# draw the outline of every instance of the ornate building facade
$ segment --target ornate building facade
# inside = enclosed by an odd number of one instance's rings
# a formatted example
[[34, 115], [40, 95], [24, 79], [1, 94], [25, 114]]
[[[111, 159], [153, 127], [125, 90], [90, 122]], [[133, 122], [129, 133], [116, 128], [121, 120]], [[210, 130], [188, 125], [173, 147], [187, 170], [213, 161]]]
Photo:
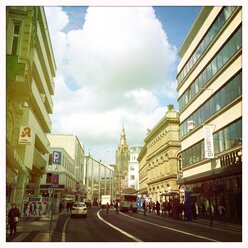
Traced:
[[149, 131], [145, 139], [145, 145], [138, 158], [138, 160], [140, 163], [140, 193], [147, 196], [154, 201], [158, 200], [161, 201], [161, 195], [168, 192], [179, 192], [177, 182], [176, 184], [177, 176], [177, 172], [178, 154], [180, 150], [179, 133], [179, 116], [178, 111], [175, 110], [172, 105], [168, 105], [168, 110], [163, 118], [157, 123], [153, 129]]

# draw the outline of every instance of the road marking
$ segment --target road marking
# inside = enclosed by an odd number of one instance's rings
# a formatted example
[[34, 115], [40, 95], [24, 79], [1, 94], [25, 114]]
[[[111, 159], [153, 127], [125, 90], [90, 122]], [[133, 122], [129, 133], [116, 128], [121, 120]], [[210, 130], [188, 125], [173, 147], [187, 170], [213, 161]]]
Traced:
[[143, 241], [137, 238], [121, 229], [113, 225], [102, 218], [99, 213], [103, 210], [101, 208], [97, 213], [98, 218], [106, 224], [115, 229], [121, 233], [137, 242], [143, 242]]
[[70, 216], [68, 216], [67, 221], [66, 219], [65, 223], [63, 227], [63, 230], [62, 235], [61, 242], [65, 242], [65, 231], [67, 223], [70, 218]]
[[197, 235], [190, 233], [179, 230], [172, 228], [160, 225], [150, 222], [138, 219], [128, 215], [124, 214], [120, 212], [123, 215], [128, 217], [139, 221], [142, 222], [152, 225], [166, 229], [177, 232], [187, 235], [192, 236], [203, 239], [210, 241], [216, 242], [220, 242], [220, 241], [213, 239], [198, 235]]

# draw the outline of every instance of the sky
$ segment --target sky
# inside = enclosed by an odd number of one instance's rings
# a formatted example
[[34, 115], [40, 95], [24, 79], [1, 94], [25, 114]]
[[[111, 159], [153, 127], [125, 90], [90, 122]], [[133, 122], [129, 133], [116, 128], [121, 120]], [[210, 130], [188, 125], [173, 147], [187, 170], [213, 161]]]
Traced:
[[180, 60], [177, 54], [182, 43], [201, 9], [199, 6], [181, 7], [166, 6], [156, 7], [81, 7], [77, 6], [67, 7], [45, 7], [45, 10], [57, 68], [55, 81], [54, 109], [51, 117], [53, 125], [52, 133], [75, 134], [84, 145], [85, 153], [90, 153], [96, 160], [102, 160], [115, 165], [115, 152], [120, 141], [121, 129], [125, 128], [128, 146], [143, 145], [148, 129], [152, 129], [156, 124], [166, 113], [168, 104], [173, 104], [176, 109], [178, 108], [177, 100], [176, 81], [177, 66]]

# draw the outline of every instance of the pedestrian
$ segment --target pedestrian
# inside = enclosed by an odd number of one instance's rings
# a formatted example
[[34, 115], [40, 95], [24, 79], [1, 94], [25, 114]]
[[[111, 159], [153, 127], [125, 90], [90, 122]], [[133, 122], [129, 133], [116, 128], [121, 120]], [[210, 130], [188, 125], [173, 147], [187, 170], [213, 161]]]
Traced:
[[11, 206], [11, 208], [8, 213], [8, 223], [10, 227], [10, 235], [15, 234], [16, 232], [16, 227], [18, 222], [21, 215], [19, 209], [17, 208], [15, 203], [12, 203]]
[[162, 204], [162, 215], [165, 215], [166, 209], [166, 203], [164, 201]]
[[150, 199], [149, 206], [149, 213], [151, 213], [152, 209], [152, 201]]
[[156, 203], [156, 207], [157, 215], [160, 215], [160, 204], [158, 200]]
[[133, 202], [131, 202], [130, 205], [130, 211], [132, 214], [133, 210]]
[[117, 215], [119, 212], [119, 204], [117, 200], [115, 204], [116, 211]]
[[62, 201], [59, 205], [59, 211], [60, 213], [63, 212], [63, 205]]
[[39, 210], [39, 216], [43, 215], [42, 214], [42, 209], [43, 211], [42, 205], [43, 204], [39, 203], [38, 212]]
[[107, 214], [109, 213], [109, 203], [107, 202], [106, 206]]
[[218, 207], [218, 212], [220, 220], [220, 224], [223, 224], [221, 223], [225, 224], [225, 206], [224, 208], [223, 204], [220, 204]]
[[144, 214], [145, 216], [146, 214], [146, 201], [144, 199], [143, 203], [142, 208], [143, 206]]

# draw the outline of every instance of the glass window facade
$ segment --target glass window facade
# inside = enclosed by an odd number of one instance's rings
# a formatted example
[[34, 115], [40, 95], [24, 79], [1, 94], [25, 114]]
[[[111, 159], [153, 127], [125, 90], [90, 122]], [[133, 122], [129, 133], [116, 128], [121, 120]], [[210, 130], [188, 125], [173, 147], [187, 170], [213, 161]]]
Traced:
[[[239, 119], [213, 134], [214, 148], [214, 153], [217, 154], [237, 146], [242, 145], [242, 119]], [[182, 168], [185, 168], [204, 159], [204, 141], [202, 140], [182, 152]]]
[[234, 11], [235, 7], [229, 6], [223, 8], [220, 14], [213, 23], [212, 25], [204, 37], [202, 41], [198, 46], [195, 51], [191, 56], [188, 61], [182, 69], [178, 76], [177, 81], [178, 79], [178, 84], [180, 84], [188, 73], [189, 71], [195, 63], [197, 61], [214, 38], [224, 25], [227, 20], [228, 20], [233, 11]]
[[240, 71], [237, 75], [228, 82], [225, 85], [200, 107], [191, 115], [183, 122], [181, 123], [180, 128], [180, 137], [182, 137], [187, 134], [190, 130], [189, 131], [187, 127], [188, 125], [188, 121], [193, 120], [195, 121], [195, 125], [194, 128], [195, 128], [206, 120], [221, 109], [234, 100], [242, 94], [242, 72]]
[[[215, 76], [217, 72], [221, 70], [224, 65], [236, 54], [242, 46], [242, 34], [241, 27], [240, 27], [220, 50], [216, 55], [197, 77], [193, 82], [186, 90], [178, 100], [179, 104], [179, 110], [180, 110], [185, 107], [196, 94]], [[194, 94], [189, 95], [191, 88], [195, 88]], [[197, 83], [197, 87], [195, 86]]]

